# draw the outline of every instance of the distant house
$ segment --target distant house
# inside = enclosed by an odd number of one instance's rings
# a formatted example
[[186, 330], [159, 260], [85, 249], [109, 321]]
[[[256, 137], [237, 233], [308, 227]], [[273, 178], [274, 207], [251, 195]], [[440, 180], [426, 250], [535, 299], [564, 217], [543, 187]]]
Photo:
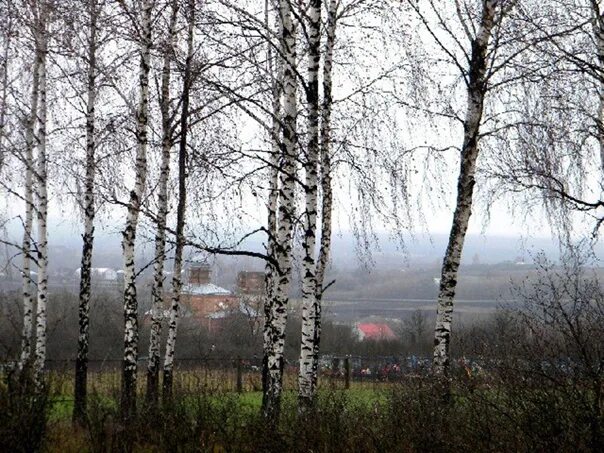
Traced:
[[239, 302], [238, 298], [230, 291], [211, 282], [211, 272], [210, 267], [205, 264], [193, 262], [187, 270], [185, 278], [187, 282], [181, 289], [181, 298], [183, 305], [190, 314], [190, 316], [203, 320], [209, 319], [211, 315], [221, 312], [226, 312], [234, 310], [238, 308]]
[[196, 319], [211, 330], [220, 329], [223, 321], [233, 315], [242, 314], [249, 318], [258, 318], [258, 310], [252, 306], [240, 295], [234, 293], [211, 282], [211, 269], [207, 264], [193, 261], [184, 274], [186, 283], [181, 290], [181, 299], [184, 310], [184, 315]]
[[382, 323], [357, 323], [355, 327], [355, 331], [360, 341], [371, 340], [375, 341], [388, 340], [395, 340], [397, 337], [390, 327], [386, 324]]
[[[183, 272], [183, 284], [180, 298], [182, 311], [180, 316], [187, 318], [205, 327], [211, 332], [221, 330], [227, 320], [236, 315], [243, 315], [256, 325], [260, 316], [257, 299], [261, 296], [257, 295], [264, 292], [263, 279], [264, 273], [248, 272], [240, 272], [238, 276], [238, 285], [236, 293], [212, 283], [210, 266], [194, 257], [187, 268]], [[164, 293], [164, 307], [161, 313], [162, 318], [167, 319], [170, 315], [169, 307], [171, 303], [172, 294]], [[151, 318], [151, 309], [145, 313], [144, 322], [149, 322]]]

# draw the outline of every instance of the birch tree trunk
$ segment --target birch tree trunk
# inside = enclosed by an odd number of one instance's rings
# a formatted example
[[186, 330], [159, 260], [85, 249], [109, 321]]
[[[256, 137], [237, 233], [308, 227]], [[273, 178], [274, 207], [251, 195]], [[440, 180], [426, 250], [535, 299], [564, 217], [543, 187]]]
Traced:
[[332, 90], [332, 71], [336, 32], [337, 0], [329, 0], [327, 13], [326, 42], [324, 53], [323, 72], [323, 98], [321, 108], [320, 146], [320, 169], [322, 200], [321, 213], [321, 235], [319, 253], [316, 272], [315, 321], [313, 345], [312, 387], [316, 390], [318, 379], [321, 326], [322, 302], [325, 271], [330, 258], [332, 226], [332, 211], [333, 199], [331, 179], [331, 157], [330, 153], [331, 115], [333, 101]]
[[[268, 63], [268, 70], [271, 75], [272, 105], [271, 146], [269, 177], [269, 189], [267, 209], [268, 213], [266, 255], [274, 258], [277, 235], [277, 212], [279, 200], [279, 173], [281, 150], [281, 132], [283, 65], [279, 56], [275, 58], [272, 45], [269, 41], [267, 45]], [[263, 354], [262, 381], [263, 395], [267, 395], [268, 377], [268, 366], [266, 362], [271, 346], [272, 338], [270, 326], [272, 325], [272, 304], [275, 292], [276, 268], [271, 261], [266, 261], [265, 276], [266, 296], [264, 302], [265, 325], [263, 331]], [[278, 14], [275, 14], [277, 34], [281, 36], [281, 21]], [[265, 25], [268, 30], [269, 1], [265, 0], [265, 7], [266, 14]]]
[[89, 319], [91, 288], [92, 257], [94, 237], [95, 203], [94, 197], [96, 165], [95, 150], [96, 152], [95, 127], [96, 82], [97, 23], [98, 9], [97, 0], [89, 0], [89, 23], [87, 83], [86, 124], [86, 162], [83, 204], [84, 216], [84, 229], [80, 273], [79, 306], [79, 325], [78, 346], [75, 367], [74, 402], [73, 417], [74, 422], [83, 424], [86, 418], [88, 357], [89, 343]]
[[308, 122], [307, 131], [308, 137], [307, 150], [305, 158], [305, 213], [304, 218], [302, 304], [301, 346], [298, 383], [299, 387], [299, 401], [301, 410], [310, 407], [314, 401], [315, 389], [313, 383], [313, 367], [314, 343], [317, 338], [315, 331], [317, 324], [316, 274], [317, 264], [315, 254], [317, 225], [318, 187], [319, 124], [319, 82], [318, 78], [320, 57], [321, 0], [311, 0], [307, 11], [308, 25], [308, 86], [306, 91], [308, 107]]
[[479, 132], [486, 89], [487, 52], [493, 29], [498, 0], [484, 0], [479, 31], [471, 44], [471, 56], [467, 84], [467, 110], [464, 122], [464, 136], [461, 154], [457, 191], [457, 199], [448, 244], [442, 266], [438, 302], [434, 346], [433, 370], [436, 375], [448, 377], [450, 359], [449, 354], [451, 326], [454, 299], [461, 256], [472, 208], [476, 164], [479, 152]]
[[187, 43], [187, 54], [184, 71], [182, 98], [182, 108], [180, 122], [180, 135], [178, 159], [178, 196], [176, 234], [176, 242], [172, 286], [172, 296], [163, 372], [163, 399], [170, 399], [172, 395], [173, 383], [174, 360], [180, 304], [180, 298], [182, 286], [183, 254], [185, 243], [184, 229], [186, 212], [187, 143], [189, 120], [190, 92], [193, 80], [192, 69], [194, 48], [195, 0], [189, 0], [187, 15], [188, 20]]
[[276, 274], [274, 294], [270, 309], [270, 323], [265, 323], [265, 328], [270, 331], [264, 334], [270, 337], [270, 343], [264, 351], [264, 373], [266, 377], [262, 409], [263, 413], [269, 420], [276, 421], [279, 415], [284, 361], [283, 353], [287, 315], [288, 291], [291, 275], [292, 232], [295, 219], [296, 123], [297, 110], [295, 65], [296, 61], [296, 48], [295, 29], [292, 19], [292, 9], [290, 0], [280, 0], [279, 6], [282, 23], [281, 52], [284, 59], [283, 80], [283, 140], [281, 148], [282, 162], [280, 177], [277, 238], [274, 253], [278, 266]]
[[155, 247], [154, 280], [152, 290], [151, 326], [149, 346], [147, 376], [147, 401], [155, 406], [158, 402], [159, 388], [159, 380], [161, 328], [163, 309], [163, 297], [164, 265], [166, 250], [166, 223], [168, 211], [168, 184], [172, 143], [172, 124], [170, 108], [170, 88], [171, 68], [177, 12], [177, 1], [172, 1], [171, 8], [172, 8], [167, 38], [164, 44], [164, 55], [163, 62], [160, 106], [162, 121], [162, 155], [158, 188], [158, 213], [156, 226]]
[[39, 48], [40, 34], [36, 26], [34, 32], [35, 46], [32, 73], [32, 87], [30, 116], [27, 126], [25, 140], [26, 144], [25, 155], [25, 216], [23, 224], [24, 228], [22, 247], [23, 260], [22, 271], [23, 321], [20, 359], [18, 368], [27, 373], [31, 359], [31, 345], [33, 329], [33, 316], [34, 308], [31, 284], [31, 255], [33, 232], [33, 220], [34, 202], [33, 198], [34, 184], [34, 159], [33, 155], [34, 143], [34, 133], [38, 118], [38, 112], [40, 80], [40, 56]]
[[136, 408], [136, 384], [138, 349], [138, 309], [136, 287], [135, 258], [135, 243], [138, 219], [147, 176], [148, 117], [149, 83], [151, 39], [151, 26], [152, 4], [151, 0], [144, 0], [142, 8], [141, 41], [140, 47], [139, 102], [136, 120], [136, 131], [137, 145], [135, 171], [135, 185], [130, 194], [125, 227], [123, 232], [122, 244], [124, 264], [124, 314], [125, 326], [121, 405], [122, 415], [126, 421], [134, 415]]
[[47, 11], [42, 7], [38, 13], [40, 17], [39, 33], [40, 45], [38, 56], [39, 62], [39, 109], [37, 138], [38, 142], [38, 152], [36, 170], [36, 176], [37, 182], [36, 187], [37, 239], [37, 262], [38, 266], [37, 287], [36, 336], [35, 359], [34, 368], [36, 384], [40, 385], [45, 364], [47, 340], [46, 336], [47, 330], [48, 269], [47, 207], [48, 203], [47, 192], [47, 166], [46, 143], [47, 109], [47, 72], [46, 68], [47, 52]]

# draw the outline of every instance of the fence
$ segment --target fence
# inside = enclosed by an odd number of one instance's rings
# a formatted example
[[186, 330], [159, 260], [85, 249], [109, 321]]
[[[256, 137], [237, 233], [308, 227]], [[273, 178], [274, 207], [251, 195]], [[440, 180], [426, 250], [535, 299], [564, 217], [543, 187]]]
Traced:
[[[324, 388], [341, 389], [372, 387], [381, 387], [385, 384], [399, 382], [428, 374], [430, 370], [431, 358], [414, 356], [378, 356], [370, 357], [347, 355], [322, 355], [320, 359], [319, 385]], [[186, 392], [206, 391], [213, 392], [235, 391], [240, 392], [261, 391], [261, 377], [262, 359], [257, 356], [249, 358], [210, 357], [200, 358], [180, 358], [175, 361], [174, 388]], [[89, 360], [89, 384], [91, 389], [105, 393], [116, 391], [120, 388], [122, 363], [121, 359]], [[46, 369], [53, 388], [56, 392], [64, 395], [73, 394], [73, 378], [75, 367], [74, 360], [47, 360]], [[283, 383], [285, 391], [297, 389], [297, 362], [285, 362]], [[143, 392], [146, 381], [145, 377], [147, 362], [146, 358], [140, 358], [138, 388]], [[462, 365], [465, 369], [476, 370], [481, 368], [475, 361], [465, 360], [454, 364], [459, 369]]]

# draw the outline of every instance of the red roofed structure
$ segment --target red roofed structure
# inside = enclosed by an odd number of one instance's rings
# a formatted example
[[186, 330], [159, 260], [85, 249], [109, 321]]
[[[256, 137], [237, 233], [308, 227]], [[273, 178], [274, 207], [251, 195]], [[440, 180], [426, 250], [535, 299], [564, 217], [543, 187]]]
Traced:
[[361, 341], [368, 340], [380, 341], [381, 340], [394, 340], [397, 338], [395, 334], [392, 330], [387, 324], [381, 323], [358, 323], [356, 326], [356, 332], [358, 336]]

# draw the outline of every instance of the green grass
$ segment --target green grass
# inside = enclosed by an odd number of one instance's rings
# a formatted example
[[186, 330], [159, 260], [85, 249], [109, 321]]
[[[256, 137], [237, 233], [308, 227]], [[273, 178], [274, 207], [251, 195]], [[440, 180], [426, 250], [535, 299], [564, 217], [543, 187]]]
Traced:
[[[219, 407], [227, 402], [231, 405], [235, 405], [239, 412], [247, 414], [259, 413], [262, 402], [262, 393], [257, 391], [238, 393], [233, 392], [207, 393], [192, 393], [180, 398], [185, 401], [189, 401], [191, 406], [201, 398], [204, 398], [211, 407]], [[345, 398], [351, 408], [368, 409], [388, 403], [388, 389], [366, 388], [355, 388], [354, 386], [350, 389], [325, 390], [319, 391], [319, 398], [333, 398], [335, 394], [340, 398]], [[49, 422], [61, 422], [71, 419], [74, 402], [73, 394], [51, 396], [49, 415]], [[107, 395], [94, 394], [90, 398], [94, 398], [98, 403], [107, 408], [114, 410], [118, 410], [118, 405], [115, 399]], [[297, 393], [291, 389], [283, 393], [283, 405], [292, 406], [297, 405]], [[144, 395], [139, 395], [141, 402]]]
[[[587, 390], [579, 388], [581, 395], [573, 395], [570, 388], [522, 387], [512, 383], [468, 387], [466, 381], [454, 380], [451, 404], [444, 403], [442, 392], [433, 380], [427, 378], [421, 381], [409, 380], [396, 384], [351, 382], [351, 389], [343, 389], [343, 381], [322, 380], [316, 407], [310, 411], [310, 418], [300, 417], [296, 391], [288, 386], [283, 393], [281, 417], [278, 426], [269, 426], [260, 414], [262, 392], [249, 390], [238, 394], [227, 384], [218, 390], [201, 382], [197, 387], [175, 388], [173, 404], [162, 405], [159, 412], [148, 412], [144, 407], [144, 386], [139, 387], [140, 409], [126, 431], [119, 415], [119, 385], [93, 386], [88, 399], [90, 420], [85, 428], [74, 427], [71, 422], [73, 399], [70, 386], [64, 384], [52, 387], [48, 405], [38, 406], [27, 400], [9, 407], [7, 397], [5, 403], [4, 435], [9, 441], [0, 451], [16, 451], [7, 447], [37, 432], [44, 451], [65, 453], [87, 451], [119, 451], [124, 442], [132, 442], [136, 451], [288, 451], [299, 452], [318, 451], [375, 452], [404, 451], [554, 451], [587, 451], [594, 445], [585, 407], [576, 397], [594, 397]], [[591, 420], [604, 422], [597, 414], [591, 414]]]
[[56, 422], [71, 419], [73, 408], [74, 401], [73, 398], [57, 397], [51, 399], [49, 413], [49, 422]]

